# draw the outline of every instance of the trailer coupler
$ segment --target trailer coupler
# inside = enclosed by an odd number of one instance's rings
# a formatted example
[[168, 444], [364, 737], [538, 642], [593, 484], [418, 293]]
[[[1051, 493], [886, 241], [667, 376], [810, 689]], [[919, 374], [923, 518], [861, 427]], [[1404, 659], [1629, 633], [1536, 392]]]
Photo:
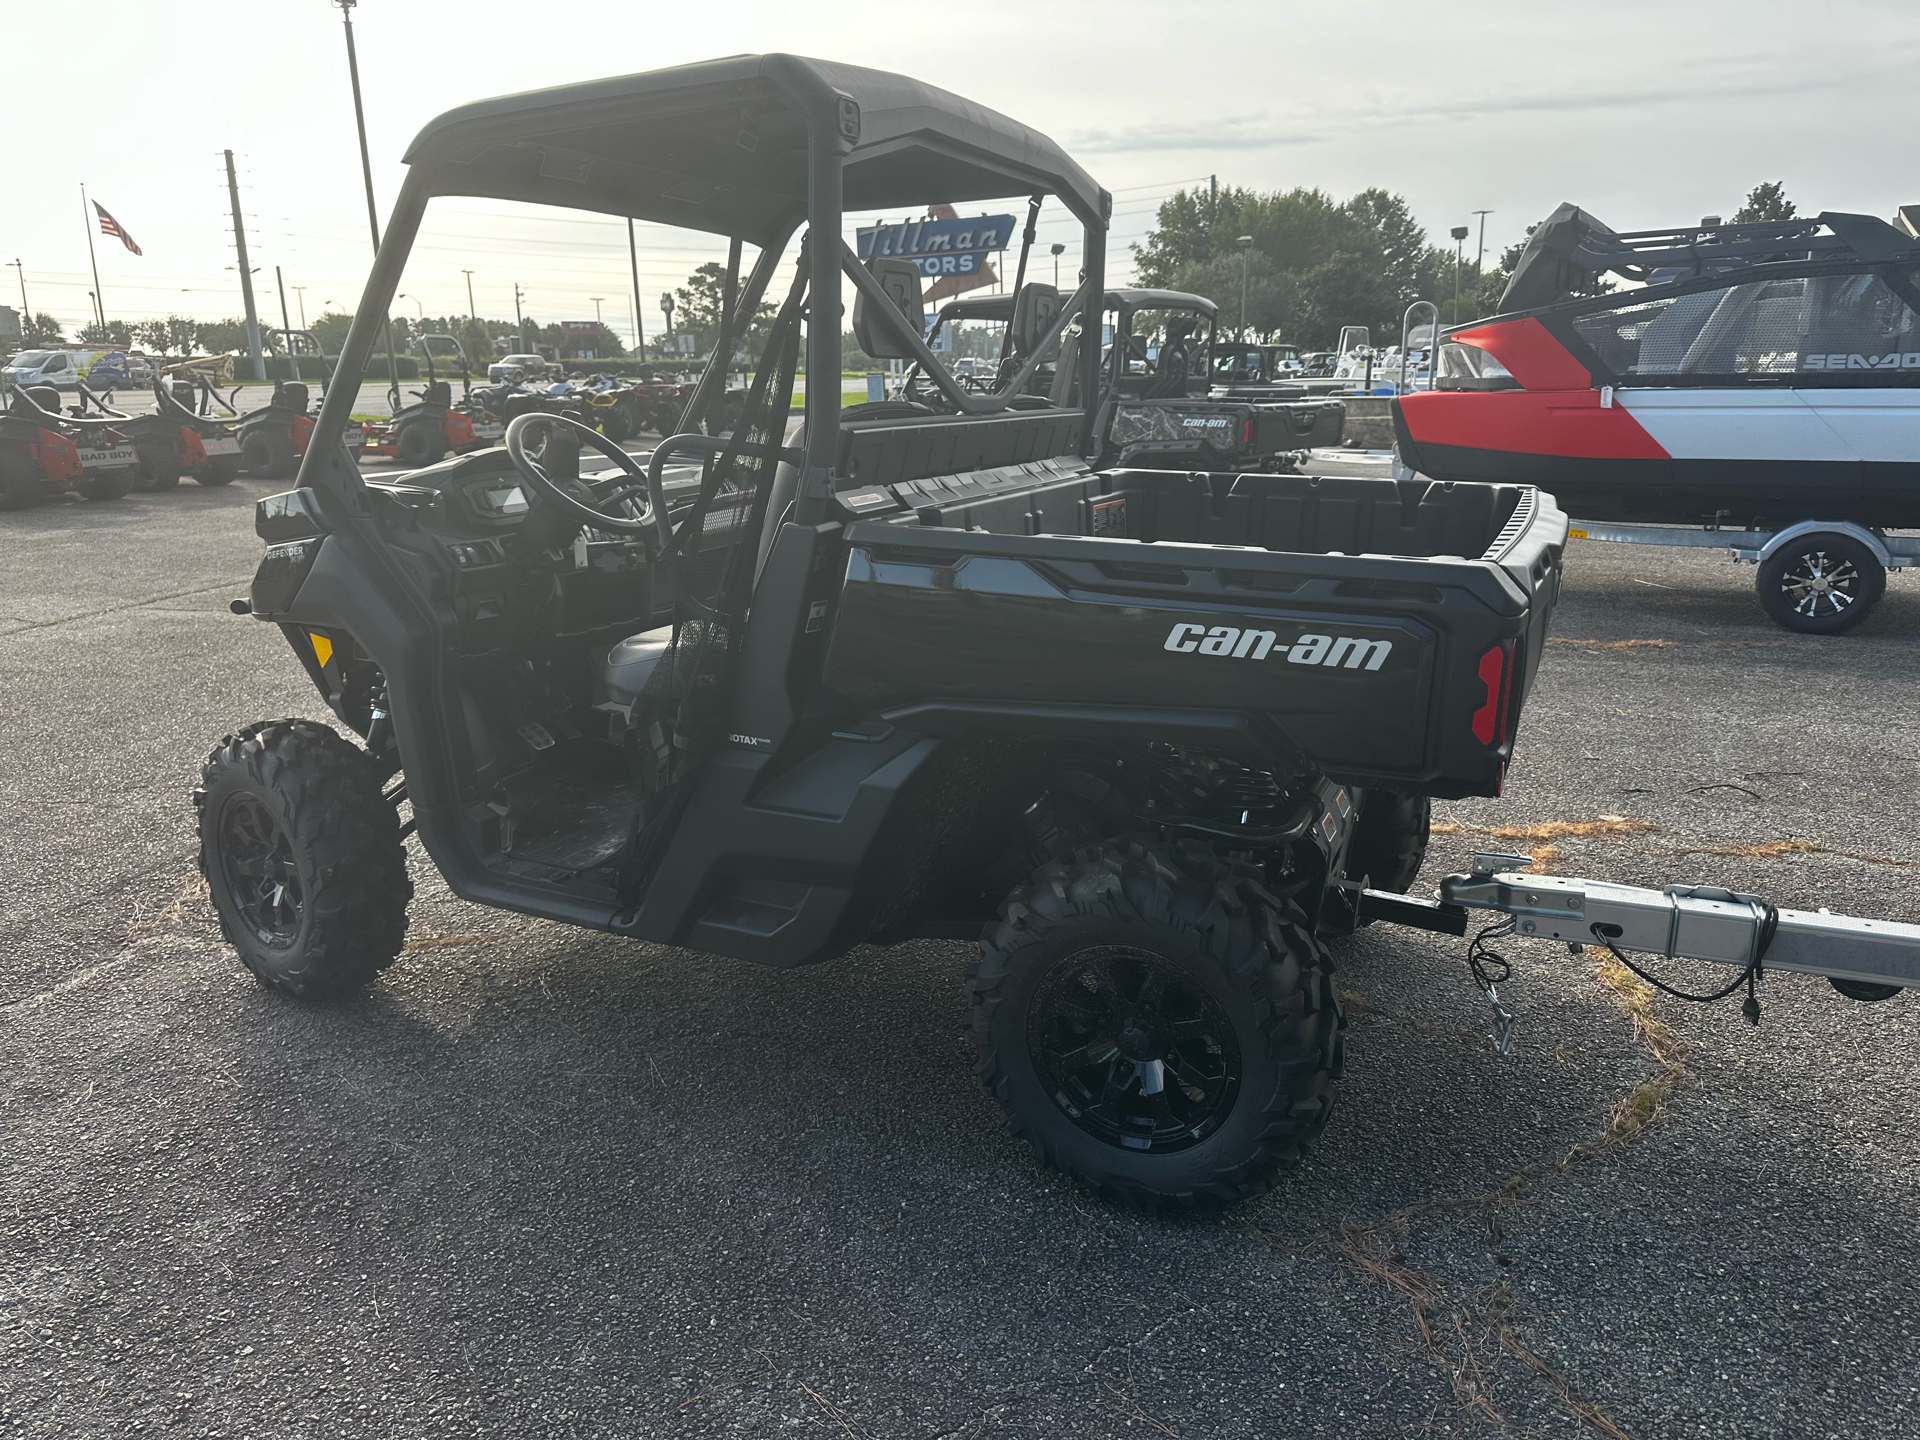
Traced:
[[1575, 877], [1521, 873], [1528, 857], [1485, 853], [1474, 856], [1472, 873], [1445, 877], [1438, 903], [1367, 890], [1360, 895], [1363, 916], [1455, 935], [1465, 934], [1471, 909], [1490, 910], [1513, 919], [1513, 936], [1558, 941], [1576, 947], [1597, 943], [1627, 959], [1623, 951], [1737, 967], [1743, 977], [1720, 994], [1729, 994], [1762, 968], [1825, 977], [1850, 998], [1878, 1001], [1920, 982], [1920, 925], [1776, 907], [1764, 899], [1713, 887], [1675, 885], [1659, 890]]

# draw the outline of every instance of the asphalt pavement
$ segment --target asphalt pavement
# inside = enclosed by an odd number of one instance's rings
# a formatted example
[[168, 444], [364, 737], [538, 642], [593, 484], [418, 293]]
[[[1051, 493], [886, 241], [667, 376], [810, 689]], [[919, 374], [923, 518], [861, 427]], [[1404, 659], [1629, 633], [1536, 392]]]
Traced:
[[[971, 1077], [964, 944], [920, 942], [789, 973], [564, 928], [458, 903], [416, 854], [411, 942], [395, 968], [361, 999], [303, 1006], [257, 987], [222, 945], [196, 872], [189, 795], [201, 758], [224, 732], [261, 716], [327, 714], [275, 629], [227, 612], [258, 560], [250, 504], [272, 486], [249, 481], [106, 502], [64, 500], [0, 518], [0, 1406], [0, 1437], [657, 1437], [1318, 1436], [1901, 1437], [1920, 1434], [1915, 1001], [1859, 1006], [1812, 979], [1768, 977], [1758, 1029], [1736, 1009], [1669, 1002], [1546, 944], [1510, 944], [1519, 1051], [1497, 1057], [1458, 943], [1377, 925], [1336, 949], [1353, 1022], [1342, 1100], [1320, 1147], [1270, 1195], [1218, 1219], [1155, 1221], [1107, 1207], [1032, 1163]], [[1920, 918], [1920, 581], [1896, 575], [1881, 609], [1849, 637], [1802, 639], [1770, 627], [1752, 601], [1752, 571], [1714, 555], [1578, 543], [1505, 798], [1443, 805], [1425, 884], [1487, 847], [1533, 850], [1553, 869], [1627, 881], [1720, 883], [1866, 915]]]

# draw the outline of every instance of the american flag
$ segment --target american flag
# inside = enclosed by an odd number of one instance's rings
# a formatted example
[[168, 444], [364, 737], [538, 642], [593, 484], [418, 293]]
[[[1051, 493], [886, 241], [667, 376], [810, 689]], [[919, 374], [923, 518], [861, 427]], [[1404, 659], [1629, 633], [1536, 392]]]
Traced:
[[96, 202], [91, 202], [97, 213], [102, 234], [120, 239], [127, 249], [137, 256], [144, 254], [141, 249], [114, 217]]

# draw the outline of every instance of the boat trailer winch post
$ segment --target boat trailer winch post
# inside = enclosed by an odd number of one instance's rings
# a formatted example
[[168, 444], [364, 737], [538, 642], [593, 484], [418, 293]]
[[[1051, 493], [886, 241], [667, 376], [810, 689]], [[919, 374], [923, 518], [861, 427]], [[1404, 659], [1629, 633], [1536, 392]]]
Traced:
[[1760, 963], [1765, 969], [1818, 976], [1860, 987], [1920, 987], [1920, 925], [1772, 906], [1762, 898], [1713, 887], [1676, 885], [1660, 890], [1575, 877], [1521, 873], [1525, 856], [1478, 854], [1471, 873], [1443, 878], [1437, 903], [1363, 889], [1359, 909], [1365, 917], [1453, 935], [1466, 935], [1471, 909], [1488, 910], [1513, 918], [1515, 937], [1556, 941], [1572, 946], [1598, 945], [1676, 960], [1694, 960], [1751, 970]]

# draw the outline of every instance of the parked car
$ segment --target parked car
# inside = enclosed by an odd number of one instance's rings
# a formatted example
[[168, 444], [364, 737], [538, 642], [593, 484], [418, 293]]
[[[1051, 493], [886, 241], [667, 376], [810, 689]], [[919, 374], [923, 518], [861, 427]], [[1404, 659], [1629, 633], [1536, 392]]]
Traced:
[[0, 389], [19, 389], [31, 386], [45, 386], [60, 390], [73, 390], [79, 382], [80, 374], [77, 352], [64, 349], [51, 350], [27, 350], [18, 354], [4, 367], [0, 367]]
[[551, 374], [557, 375], [559, 367], [553, 366], [538, 354], [523, 353], [508, 355], [488, 366], [488, 380], [493, 383], [507, 383], [545, 379]]

